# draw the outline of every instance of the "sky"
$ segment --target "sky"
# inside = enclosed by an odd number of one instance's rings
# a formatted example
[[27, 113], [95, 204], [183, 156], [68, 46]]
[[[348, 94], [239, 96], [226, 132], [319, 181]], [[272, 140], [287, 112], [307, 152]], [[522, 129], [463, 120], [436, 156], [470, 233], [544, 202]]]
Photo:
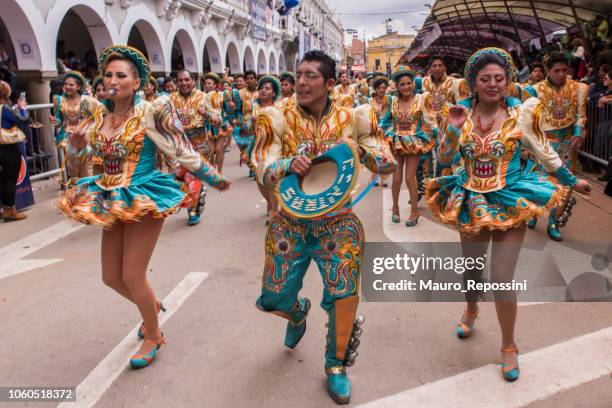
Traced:
[[[411, 26], [420, 27], [429, 13], [429, 9], [422, 5], [428, 1], [421, 0], [326, 0], [329, 6], [336, 12], [342, 23], [344, 28], [351, 28], [359, 31], [359, 38], [363, 38], [364, 29], [367, 40], [385, 33], [384, 19], [393, 18], [393, 28], [400, 32], [400, 34], [415, 34], [416, 32]], [[436, 0], [431, 0], [429, 4], [433, 4]]]

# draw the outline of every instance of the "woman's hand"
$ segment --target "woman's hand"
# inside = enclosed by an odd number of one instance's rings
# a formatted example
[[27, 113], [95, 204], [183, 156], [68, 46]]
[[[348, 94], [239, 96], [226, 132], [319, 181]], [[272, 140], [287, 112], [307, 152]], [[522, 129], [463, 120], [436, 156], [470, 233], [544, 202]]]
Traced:
[[585, 180], [583, 179], [578, 179], [574, 187], [574, 190], [582, 194], [589, 195], [590, 195], [591, 191], [591, 184]]
[[81, 130], [76, 131], [71, 134], [69, 138], [69, 142], [76, 150], [80, 151], [86, 147], [87, 143], [87, 138], [86, 140], [84, 129], [79, 129]]
[[449, 126], [452, 126], [458, 129], [461, 129], [467, 118], [467, 111], [463, 106], [455, 105], [449, 109], [447, 117], [447, 122]]

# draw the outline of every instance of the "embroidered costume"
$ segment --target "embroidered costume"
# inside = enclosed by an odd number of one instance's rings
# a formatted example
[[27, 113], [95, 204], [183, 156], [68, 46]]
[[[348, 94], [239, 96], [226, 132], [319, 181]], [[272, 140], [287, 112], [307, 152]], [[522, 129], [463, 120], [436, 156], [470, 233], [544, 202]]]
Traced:
[[424, 113], [423, 103], [429, 94], [417, 94], [412, 97], [408, 111], [399, 111], [399, 97], [392, 97], [391, 102], [391, 106], [381, 120], [380, 125], [391, 144], [393, 151], [401, 155], [419, 155], [427, 153], [435, 146], [438, 131], [436, 127], [436, 122], [434, 118]]
[[[584, 139], [586, 134], [585, 127], [587, 118], [586, 113], [586, 107], [588, 92], [588, 85], [572, 80], [568, 80], [560, 87], [555, 86], [547, 79], [540, 82], [534, 86], [538, 99], [538, 103], [533, 102], [534, 129], [538, 134], [542, 134], [563, 162], [564, 166], [573, 171], [576, 160], [576, 152], [572, 147], [572, 141], [576, 138]], [[555, 209], [550, 212], [547, 230], [549, 236], [553, 239], [558, 241], [563, 240], [556, 221], [557, 210]]]
[[[563, 164], [546, 139], [533, 132], [533, 116], [531, 112], [535, 99], [528, 100], [526, 106], [521, 106], [520, 101], [509, 96], [506, 100], [508, 118], [499, 131], [483, 136], [476, 134], [471, 118], [474, 104], [472, 97], [459, 103], [468, 110], [468, 117], [461, 130], [450, 126], [436, 153], [440, 162], [446, 164], [457, 159], [457, 151], [464, 160], [464, 166], [460, 168], [456, 175], [444, 176], [430, 181], [426, 193], [427, 201], [433, 215], [444, 223], [456, 226], [462, 234], [477, 234], [481, 229], [502, 230], [517, 227], [563, 202], [569, 191], [567, 187], [571, 187], [576, 183], [576, 179]], [[555, 178], [550, 178], [538, 172], [525, 172], [521, 167], [520, 159], [522, 146], [532, 153]]]
[[334, 102], [338, 104], [343, 107], [352, 108], [355, 106], [355, 87], [352, 85], [345, 85], [339, 84], [334, 87], [333, 98]]
[[[345, 366], [356, 356], [349, 356], [349, 341], [353, 332], [355, 316], [359, 299], [359, 279], [364, 247], [364, 237], [363, 228], [359, 220], [349, 208], [348, 203], [339, 211], [316, 218], [303, 219], [290, 216], [283, 210], [270, 221], [265, 240], [265, 257], [261, 296], [257, 300], [257, 305], [261, 310], [273, 313], [288, 319], [284, 345], [294, 348], [306, 330], [306, 319], [311, 302], [306, 298], [298, 296], [302, 282], [311, 260], [317, 264], [323, 279], [324, 291], [321, 306], [329, 315], [329, 321], [325, 362], [325, 368], [328, 375], [328, 389], [334, 389], [335, 383], [341, 376], [347, 382]], [[278, 110], [264, 109], [258, 116], [258, 143], [252, 154], [259, 181], [271, 189], [277, 189], [279, 181], [290, 172], [292, 160], [299, 155], [312, 159], [331, 148], [343, 138], [354, 141], [365, 153], [361, 161], [371, 171], [380, 174], [388, 174], [394, 171], [396, 164], [384, 140], [378, 131], [376, 115], [367, 104], [356, 109], [342, 107], [329, 100], [322, 119], [317, 126], [314, 118], [299, 105], [293, 106], [285, 111], [286, 124], [278, 114]], [[297, 203], [293, 205], [311, 205], [305, 202]]]

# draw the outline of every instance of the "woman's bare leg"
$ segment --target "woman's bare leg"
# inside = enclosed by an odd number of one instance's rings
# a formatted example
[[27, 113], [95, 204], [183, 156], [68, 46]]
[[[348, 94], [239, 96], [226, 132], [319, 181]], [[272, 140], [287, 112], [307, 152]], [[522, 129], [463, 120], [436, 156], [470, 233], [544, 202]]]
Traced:
[[131, 293], [123, 281], [123, 257], [124, 235], [124, 228], [125, 224], [121, 223], [117, 223], [109, 229], [104, 229], [102, 233], [101, 258], [102, 274], [102, 279], [105, 284], [130, 301], [134, 302]]
[[406, 155], [406, 166], [405, 173], [406, 183], [409, 191], [410, 197], [411, 210], [410, 219], [419, 214], [418, 207], [418, 184], [416, 174], [417, 169], [420, 159], [420, 155]]
[[225, 136], [220, 136], [216, 142], [215, 146], [216, 162], [217, 171], [222, 172], [223, 165], [224, 161], [225, 147], [226, 143], [225, 140]]
[[[154, 340], [162, 337], [158, 322], [157, 305], [157, 298], [147, 279], [146, 273], [149, 261], [154, 249], [163, 225], [163, 219], [155, 219], [150, 216], [145, 216], [139, 222], [125, 225], [123, 256], [123, 281], [128, 288], [141, 314], [146, 328], [145, 338]], [[151, 351], [153, 345], [149, 342], [144, 342], [139, 353], [147, 353]]]
[[[474, 258], [483, 257], [487, 252], [492, 233], [488, 230], [481, 230], [479, 234], [475, 235], [470, 235], [460, 234], [462, 250], [462, 255], [466, 258]], [[473, 291], [466, 291], [466, 310], [473, 316], [464, 315], [463, 320], [464, 324], [472, 327], [475, 319], [475, 316], [478, 312], [478, 293]], [[483, 269], [479, 269], [475, 267], [471, 269], [466, 269], [464, 273], [464, 282], [471, 280], [480, 281], [483, 273]]]
[[[514, 276], [516, 266], [525, 234], [526, 229], [524, 225], [518, 228], [513, 228], [506, 231], [495, 231], [493, 234], [493, 243], [491, 257], [491, 282], [511, 282]], [[515, 347], [515, 339], [514, 335], [517, 313], [517, 307], [516, 294], [504, 292], [503, 294], [496, 294], [496, 300], [495, 305], [502, 336], [501, 343], [501, 348], [510, 348]], [[502, 361], [512, 367], [515, 363], [515, 353], [502, 353]]]
[[393, 204], [392, 211], [394, 215], [399, 215], [399, 198], [403, 176], [404, 156], [394, 153], [395, 158], [398, 164], [396, 169], [393, 174], [392, 185], [392, 194]]

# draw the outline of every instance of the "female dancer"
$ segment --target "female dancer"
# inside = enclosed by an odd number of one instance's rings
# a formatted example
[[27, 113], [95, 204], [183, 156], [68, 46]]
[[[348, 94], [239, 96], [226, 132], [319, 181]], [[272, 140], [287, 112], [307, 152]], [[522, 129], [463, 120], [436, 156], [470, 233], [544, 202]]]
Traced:
[[[251, 146], [255, 147], [263, 143], [262, 140], [268, 140], [261, 135], [268, 135], [270, 130], [271, 122], [262, 118], [270, 116], [277, 117], [269, 110], [275, 110], [275, 103], [279, 98], [281, 94], [281, 86], [279, 80], [270, 75], [263, 75], [259, 80], [257, 85], [258, 97], [254, 100], [251, 121], [252, 133], [254, 133], [256, 138], [255, 143]], [[257, 180], [257, 184], [260, 192], [268, 204], [266, 214], [268, 218], [265, 225], [269, 225], [269, 220], [275, 216], [278, 212], [278, 204], [274, 192], [266, 187]], [[254, 149], [247, 152], [250, 159]], [[266, 113], [269, 115], [262, 115], [261, 121], [259, 117], [261, 113]]]
[[222, 81], [222, 98], [223, 102], [222, 107], [222, 118], [224, 127], [227, 129], [226, 145], [225, 152], [229, 152], [234, 134], [237, 130], [238, 120], [237, 116], [240, 109], [237, 104], [240, 98], [238, 89], [233, 88], [233, 80], [227, 78]]
[[161, 230], [164, 218], [181, 207], [190, 205], [188, 198], [172, 175], [156, 170], [156, 150], [160, 149], [170, 158], [175, 159], [197, 177], [220, 190], [226, 190], [230, 183], [194, 150], [184, 134], [176, 113], [166, 97], [160, 97], [153, 104], [141, 100], [137, 92], [146, 82], [150, 73], [148, 61], [138, 50], [127, 46], [115, 45], [102, 50], [99, 61], [109, 99], [98, 105], [89, 97], [82, 108], [92, 124], [74, 135], [69, 146], [69, 154], [78, 156], [90, 144], [93, 154], [103, 159], [104, 174], [81, 179], [58, 201], [58, 208], [67, 216], [84, 223], [102, 226], [102, 278], [104, 283], [138, 306], [143, 319], [139, 334], [144, 340], [137, 354], [130, 359], [131, 368], [148, 367], [165, 341], [159, 327], [157, 315], [162, 308], [146, 278], [147, 266]]
[[143, 89], [144, 97], [145, 100], [149, 102], [153, 102], [158, 96], [159, 86], [156, 80], [153, 76], [150, 76], [147, 80], [147, 81]]
[[[22, 156], [19, 150], [20, 137], [18, 137], [18, 125], [29, 123], [29, 117], [26, 107], [26, 102], [22, 98], [18, 102], [19, 114], [10, 108], [10, 103], [11, 87], [7, 82], [0, 80], [0, 124], [2, 128], [2, 133], [8, 136], [0, 145], [0, 166], [2, 170], [0, 173], [0, 201], [3, 207], [2, 217], [5, 222], [22, 220], [28, 217], [26, 214], [17, 212], [15, 205], [15, 198], [18, 178], [22, 160]], [[15, 143], [8, 143], [10, 139]]]
[[93, 89], [95, 98], [99, 101], [103, 101], [106, 97], [106, 93], [104, 87], [103, 79], [101, 75], [97, 75], [99, 76], [96, 76], [93, 82]]
[[[428, 184], [426, 195], [428, 204], [434, 216], [444, 223], [455, 225], [459, 231], [464, 257], [480, 257], [487, 253], [488, 243], [492, 241], [491, 263], [491, 282], [511, 282], [525, 232], [525, 223], [535, 215], [539, 215], [562, 202], [569, 192], [567, 186], [587, 195], [591, 187], [585, 180], [577, 180], [563, 165], [557, 154], [552, 150], [543, 134], [533, 128], [533, 107], [538, 99], [532, 98], [522, 106], [520, 100], [506, 96], [508, 82], [516, 79], [516, 71], [511, 57], [506, 51], [496, 48], [484, 48], [472, 55], [466, 63], [465, 77], [474, 96], [449, 109], [447, 130], [437, 151], [438, 159], [442, 164], [448, 164], [462, 157], [465, 163], [456, 174], [435, 179]], [[495, 304], [501, 332], [502, 376], [510, 382], [519, 378], [518, 351], [515, 341], [514, 332], [517, 310], [516, 293], [506, 294], [502, 300], [500, 293], [495, 293]], [[466, 295], [467, 307], [457, 328], [458, 337], [464, 339], [473, 333], [475, 320], [478, 315], [478, 294], [469, 290]], [[528, 173], [521, 171], [520, 157], [522, 146], [534, 154], [544, 167], [557, 180], [546, 178], [536, 172]], [[482, 270], [472, 269], [463, 276], [478, 280]]]
[[85, 154], [77, 158], [67, 158], [66, 151], [70, 137], [73, 134], [82, 118], [80, 111], [80, 106], [82, 99], [82, 93], [86, 80], [80, 72], [76, 71], [71, 71], [65, 74], [64, 79], [63, 94], [53, 96], [53, 107], [55, 115], [50, 118], [51, 122], [54, 126], [59, 127], [56, 138], [56, 143], [58, 147], [63, 153], [65, 157], [62, 164], [65, 165], [68, 179], [84, 177], [91, 175], [90, 160], [91, 155]]
[[[381, 127], [382, 120], [388, 113], [392, 104], [393, 99], [391, 95], [387, 94], [387, 90], [389, 85], [389, 82], [387, 78], [383, 76], [378, 76], [372, 81], [374, 92], [371, 98], [370, 96], [369, 102], [376, 113], [379, 127]], [[388, 186], [386, 180], [388, 176], [381, 176], [383, 188]], [[376, 186], [380, 183], [376, 182]], [[391, 141], [389, 140], [389, 145]]]
[[424, 113], [423, 102], [428, 94], [414, 94], [414, 73], [404, 66], [399, 66], [392, 76], [392, 80], [396, 83], [399, 94], [392, 99], [391, 107], [381, 122], [381, 128], [385, 130], [386, 137], [391, 139], [391, 146], [398, 164], [393, 176], [392, 186], [393, 208], [392, 220], [395, 224], [400, 222], [399, 207], [399, 196], [405, 170], [405, 177], [410, 196], [411, 212], [405, 225], [409, 227], [417, 225], [419, 217], [418, 202], [418, 184], [416, 176], [417, 169], [421, 155], [429, 152], [434, 146], [438, 131], [433, 117]]
[[212, 72], [206, 74], [204, 83], [205, 101], [208, 113], [206, 121], [207, 137], [207, 141], [209, 149], [209, 162], [215, 166], [220, 173], [223, 166], [226, 140], [226, 129], [222, 121], [222, 111], [223, 97], [221, 92], [217, 90], [221, 80], [216, 73]]

